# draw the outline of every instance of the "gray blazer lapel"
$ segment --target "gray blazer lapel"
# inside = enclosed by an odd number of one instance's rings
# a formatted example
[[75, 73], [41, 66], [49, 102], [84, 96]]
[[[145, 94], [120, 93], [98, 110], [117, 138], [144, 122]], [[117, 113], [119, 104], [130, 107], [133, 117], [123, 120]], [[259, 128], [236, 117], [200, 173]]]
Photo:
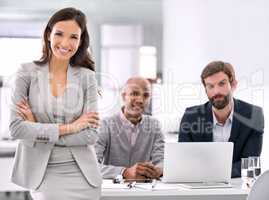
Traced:
[[83, 86], [79, 83], [81, 82], [80, 80], [81, 76], [80, 71], [78, 68], [73, 67], [69, 65], [68, 67], [67, 74], [67, 84], [65, 92], [65, 105], [64, 110], [66, 118], [66, 122], [70, 122], [71, 121], [75, 118], [80, 116], [82, 111], [83, 105]]
[[41, 100], [40, 106], [44, 106], [42, 108], [43, 111], [44, 109], [44, 114], [48, 117], [51, 122], [54, 122], [54, 118], [52, 114], [52, 107], [50, 101], [50, 92], [49, 75], [49, 71], [47, 63], [46, 65], [42, 66], [37, 72], [38, 81], [38, 85], [40, 90], [40, 102]]

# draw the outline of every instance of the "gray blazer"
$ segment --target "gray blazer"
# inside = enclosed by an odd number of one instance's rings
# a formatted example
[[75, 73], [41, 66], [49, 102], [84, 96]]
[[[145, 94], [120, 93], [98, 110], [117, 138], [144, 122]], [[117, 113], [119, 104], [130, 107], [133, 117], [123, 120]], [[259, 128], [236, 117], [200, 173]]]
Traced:
[[[22, 64], [22, 67], [18, 70], [12, 97], [12, 103], [10, 127], [11, 136], [15, 139], [20, 139], [16, 152], [15, 159], [12, 175], [12, 181], [16, 184], [29, 189], [35, 189], [40, 185], [46, 169], [50, 155], [55, 143], [59, 141], [69, 147], [73, 155], [83, 174], [91, 185], [95, 187], [99, 187], [102, 181], [100, 172], [97, 163], [96, 155], [93, 145], [97, 139], [97, 130], [88, 128], [83, 130], [78, 133], [59, 137], [59, 130], [58, 125], [54, 120], [52, 113], [52, 108], [49, 103], [48, 96], [50, 92], [48, 70], [48, 65], [40, 66], [33, 63]], [[73, 67], [69, 66], [67, 73], [67, 87], [64, 93], [66, 101], [64, 101], [64, 110], [66, 123], [70, 123], [79, 117], [83, 113], [90, 111], [95, 111], [97, 108], [97, 85], [94, 72], [85, 68], [79, 67]], [[37, 120], [36, 123], [25, 121], [16, 113], [16, 103], [24, 98], [27, 98], [30, 104], [32, 110]]]
[[98, 160], [100, 164], [101, 171], [103, 178], [115, 178], [115, 176], [121, 174], [122, 170], [126, 167], [130, 167], [138, 162], [143, 162], [150, 161], [154, 164], [162, 168], [163, 166], [164, 148], [164, 138], [159, 121], [148, 115], [143, 115], [143, 121], [139, 128], [139, 133], [137, 137], [135, 145], [131, 146], [130, 142], [129, 142], [125, 131], [125, 127], [122, 123], [119, 113], [110, 117], [103, 119], [101, 125], [100, 130], [97, 141], [95, 145]]

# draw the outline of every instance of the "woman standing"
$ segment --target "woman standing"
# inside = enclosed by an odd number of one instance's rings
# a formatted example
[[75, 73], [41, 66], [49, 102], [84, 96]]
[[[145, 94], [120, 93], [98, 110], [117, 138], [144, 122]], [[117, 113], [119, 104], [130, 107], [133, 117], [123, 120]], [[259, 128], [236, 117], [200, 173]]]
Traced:
[[13, 97], [14, 106], [11, 112], [11, 118], [10, 129], [12, 137], [20, 140], [16, 153], [12, 177], [13, 182], [23, 187], [30, 189], [32, 197], [36, 200], [73, 200], [100, 199], [101, 176], [98, 167], [93, 145], [97, 139], [97, 128], [99, 124], [97, 109], [97, 87], [94, 70], [94, 64], [88, 52], [89, 40], [85, 15], [79, 10], [72, 8], [65, 8], [57, 12], [50, 18], [43, 35], [43, 54], [40, 60], [32, 63], [23, 64], [17, 75]]

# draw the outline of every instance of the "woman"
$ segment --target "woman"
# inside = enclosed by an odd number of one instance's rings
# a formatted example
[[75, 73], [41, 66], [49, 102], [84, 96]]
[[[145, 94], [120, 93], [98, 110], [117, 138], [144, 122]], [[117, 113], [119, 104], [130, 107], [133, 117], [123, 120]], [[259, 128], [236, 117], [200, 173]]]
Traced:
[[14, 167], [12, 175], [12, 181], [21, 186], [30, 189], [32, 197], [36, 200], [51, 200], [100, 199], [101, 176], [98, 167], [93, 145], [97, 138], [97, 128], [99, 124], [99, 118], [96, 112], [97, 106], [97, 86], [94, 71], [94, 64], [88, 52], [89, 40], [85, 15], [80, 11], [73, 8], [65, 8], [57, 12], [50, 18], [43, 35], [43, 55], [39, 61], [22, 65], [17, 75], [13, 97], [14, 108], [11, 112], [11, 118], [10, 129], [12, 137], [20, 140], [16, 153]]

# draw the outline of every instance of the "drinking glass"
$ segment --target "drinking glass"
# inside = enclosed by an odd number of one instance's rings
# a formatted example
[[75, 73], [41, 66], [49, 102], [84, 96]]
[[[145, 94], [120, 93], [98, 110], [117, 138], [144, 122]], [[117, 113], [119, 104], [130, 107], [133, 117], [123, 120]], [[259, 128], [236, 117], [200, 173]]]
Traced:
[[254, 162], [254, 161], [250, 156], [248, 159], [248, 163], [247, 176], [251, 183], [252, 182], [253, 182], [255, 177], [254, 174], [255, 167]]
[[252, 156], [254, 157], [249, 157], [249, 164], [250, 166], [253, 170], [253, 178], [256, 179], [260, 176], [261, 172], [261, 168], [260, 157], [256, 156]]
[[247, 183], [248, 179], [248, 171], [249, 163], [248, 165], [249, 159], [247, 158], [242, 158], [241, 161], [241, 177], [243, 181], [243, 183]]

